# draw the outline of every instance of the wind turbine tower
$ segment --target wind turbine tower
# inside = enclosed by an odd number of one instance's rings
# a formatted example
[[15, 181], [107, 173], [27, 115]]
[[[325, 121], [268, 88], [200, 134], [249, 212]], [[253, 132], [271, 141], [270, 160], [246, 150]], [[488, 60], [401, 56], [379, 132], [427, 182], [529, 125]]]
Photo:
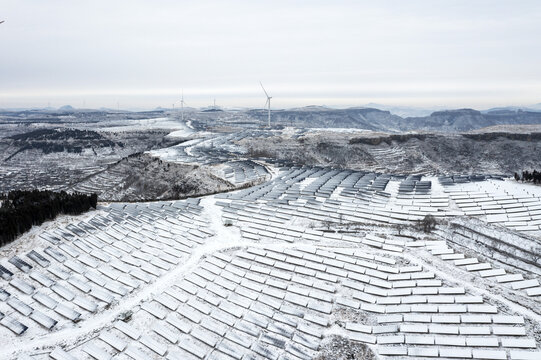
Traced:
[[268, 106], [268, 126], [270, 129], [271, 113], [271, 108], [270, 110], [271, 105], [271, 101], [272, 97], [269, 96], [262, 84], [260, 80], [260, 84], [267, 98], [265, 105], [266, 106]]
[[181, 120], [184, 121], [184, 102], [185, 104], [183, 96], [183, 89], [182, 91], [181, 100], [180, 104], [181, 102]]

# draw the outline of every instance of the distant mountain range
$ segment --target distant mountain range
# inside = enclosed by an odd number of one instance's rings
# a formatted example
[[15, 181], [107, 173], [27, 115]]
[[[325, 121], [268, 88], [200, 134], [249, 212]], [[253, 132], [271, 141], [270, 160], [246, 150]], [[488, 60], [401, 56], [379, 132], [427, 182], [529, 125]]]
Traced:
[[483, 112], [470, 109], [451, 110], [434, 112], [430, 116], [405, 118], [402, 123], [401, 130], [408, 130], [417, 129], [453, 132], [467, 131], [497, 125], [522, 125], [541, 124], [541, 112], [519, 110], [503, 109], [493, 109]]
[[[541, 125], [541, 103], [526, 108], [522, 107], [499, 107], [481, 111], [470, 109], [442, 110], [430, 112], [426, 109], [402, 107], [387, 107], [387, 110], [373, 107], [357, 107], [342, 109], [338, 109], [322, 106], [309, 106], [298, 108], [279, 110], [272, 110], [272, 123], [276, 125], [312, 128], [351, 128], [390, 132], [419, 131], [462, 132], [488, 127], [502, 125]], [[267, 109], [248, 109], [235, 111], [246, 116], [245, 121], [267, 123]], [[76, 109], [68, 104], [56, 110], [31, 110], [36, 112], [45, 111], [54, 111], [66, 113], [75, 112], [101, 111], [106, 112], [117, 112], [116, 110], [104, 109], [99, 110], [81, 109]], [[193, 113], [189, 116], [197, 116], [197, 112], [209, 114], [208, 108], [202, 109], [186, 108], [184, 109]], [[402, 114], [407, 113], [418, 113], [422, 115], [411, 116], [397, 115], [395, 111]], [[158, 108], [155, 112], [168, 112], [172, 109]], [[212, 111], [209, 113], [215, 113], [219, 122], [220, 111]]]
[[[388, 105], [376, 103], [370, 103], [360, 106], [353, 106], [349, 108], [369, 108], [387, 111], [404, 118], [409, 117], [416, 117], [427, 116], [437, 111], [453, 110], [443, 106], [423, 107], [392, 105]], [[98, 110], [115, 112], [119, 110], [107, 107], [93, 108], [77, 108], [68, 104], [57, 108], [53, 107], [32, 107], [10, 108], [0, 108], [0, 111], [27, 111], [31, 110], [38, 111], [94, 111]], [[484, 110], [479, 110], [483, 113], [487, 113], [492, 111], [507, 110], [515, 111], [519, 110], [535, 112], [541, 112], [541, 103], [524, 106], [512, 106], [496, 107]], [[185, 106], [184, 110], [196, 111], [214, 109], [219, 109], [225, 111], [246, 111], [254, 108], [244, 107], [225, 108], [216, 106], [210, 106], [198, 108]], [[296, 110], [301, 111], [344, 109], [341, 107], [336, 107], [321, 105], [310, 105], [302, 107], [286, 109], [281, 110]], [[143, 108], [132, 108], [120, 109], [120, 111], [130, 111], [134, 112], [143, 111], [172, 111], [179, 110], [179, 107], [163, 107], [159, 106], [153, 109]], [[273, 111], [278, 109], [272, 109]]]
[[[272, 112], [272, 123], [280, 125], [313, 128], [357, 128], [376, 131], [396, 132], [415, 131], [463, 132], [490, 126], [503, 125], [524, 125], [541, 124], [541, 112], [509, 109], [505, 108], [488, 110], [484, 112], [471, 109], [464, 109], [436, 111], [427, 116], [407, 117], [401, 117], [390, 112], [374, 108], [361, 108], [335, 109], [316, 107], [286, 110], [276, 110]], [[265, 110], [249, 110], [248, 114], [259, 121], [264, 121], [267, 115]]]

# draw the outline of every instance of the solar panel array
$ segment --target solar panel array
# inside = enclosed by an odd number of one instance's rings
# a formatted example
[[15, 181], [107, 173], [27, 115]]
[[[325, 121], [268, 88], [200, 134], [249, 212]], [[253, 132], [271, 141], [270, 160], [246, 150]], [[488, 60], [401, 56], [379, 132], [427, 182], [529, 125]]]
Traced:
[[34, 333], [46, 333], [65, 326], [71, 322], [83, 322], [96, 313], [117, 302], [145, 284], [149, 283], [174, 267], [190, 255], [194, 246], [203, 243], [204, 239], [211, 234], [206, 228], [206, 223], [198, 218], [201, 208], [195, 201], [136, 204], [115, 204], [102, 209], [102, 213], [84, 222], [75, 223], [39, 235], [47, 245], [34, 249], [27, 253], [13, 256], [0, 269], [2, 279], [0, 283], [0, 324], [18, 335], [23, 334], [29, 327], [39, 325]]
[[[85, 221], [72, 221], [40, 235], [44, 245], [13, 254], [0, 265], [0, 336], [16, 339], [44, 338], [58, 331], [84, 329], [91, 319], [101, 319], [110, 310], [118, 316], [89, 329], [83, 340], [64, 346], [53, 337], [54, 348], [39, 349], [39, 354], [28, 349], [20, 358], [47, 359], [313, 359], [331, 334], [340, 334], [351, 341], [367, 344], [383, 358], [541, 359], [530, 318], [521, 313], [519, 300], [538, 301], [541, 297], [541, 284], [529, 274], [497, 266], [479, 256], [457, 250], [450, 241], [427, 238], [421, 239], [393, 236], [391, 232], [378, 230], [377, 224], [400, 224], [421, 219], [427, 214], [443, 217], [464, 214], [460, 197], [486, 200], [476, 194], [503, 191], [523, 206], [538, 195], [520, 197], [499, 180], [456, 182], [452, 185], [422, 176], [397, 176], [331, 168], [305, 167], [283, 167], [274, 179], [263, 184], [207, 199], [208, 210], [197, 200], [125, 204], [117, 203], [101, 208], [97, 214]], [[365, 224], [362, 232], [335, 231], [325, 224]], [[518, 302], [500, 301], [499, 292], [512, 291]], [[242, 162], [238, 164], [239, 171], [258, 171]], [[211, 217], [219, 209], [223, 224]], [[440, 265], [453, 270], [446, 276]], [[222, 224], [239, 227], [227, 230]]]
[[[224, 208], [225, 213], [224, 218], [252, 223], [265, 222], [279, 222], [291, 216], [302, 217], [315, 221], [331, 220], [355, 223], [376, 221], [389, 224], [399, 224], [409, 221], [422, 220], [428, 213], [438, 217], [457, 215], [457, 211], [449, 208], [449, 198], [444, 194], [431, 194], [432, 181], [417, 181], [417, 191], [402, 191], [397, 185], [403, 178], [386, 174], [367, 173], [359, 171], [311, 167], [284, 167], [278, 176], [269, 182], [243, 190], [218, 196], [225, 201], [220, 203]], [[409, 180], [403, 180], [401, 184]]]
[[[236, 359], [255, 358], [278, 359], [313, 359], [332, 323], [340, 322], [345, 336], [351, 340], [373, 345], [380, 355], [418, 357], [503, 358], [519, 359], [525, 356], [537, 356], [535, 339], [526, 334], [525, 319], [521, 316], [509, 315], [496, 306], [486, 303], [482, 296], [469, 294], [464, 287], [448, 285], [433, 273], [415, 265], [399, 265], [397, 259], [391, 256], [381, 256], [362, 249], [310, 246], [292, 247], [275, 244], [214, 253], [178, 282], [153, 296], [136, 308], [129, 322], [117, 321], [101, 330], [95, 338], [62, 355], [81, 358], [109, 359], [113, 357], [139, 359]], [[345, 310], [366, 313], [362, 322], [339, 317]]]
[[232, 183], [237, 185], [251, 182], [264, 180], [268, 177], [269, 173], [264, 166], [251, 160], [246, 160], [242, 161], [234, 161], [226, 163], [223, 171], [224, 173], [224, 178]]
[[492, 179], [488, 181], [478, 182], [465, 182], [448, 185], [444, 182], [446, 194], [452, 199], [464, 214], [470, 216], [479, 216], [486, 217], [487, 223], [501, 224], [511, 229], [529, 232], [538, 232], [541, 228], [541, 202], [540, 193], [537, 187], [533, 185], [528, 185], [524, 186], [513, 181], [507, 182]]

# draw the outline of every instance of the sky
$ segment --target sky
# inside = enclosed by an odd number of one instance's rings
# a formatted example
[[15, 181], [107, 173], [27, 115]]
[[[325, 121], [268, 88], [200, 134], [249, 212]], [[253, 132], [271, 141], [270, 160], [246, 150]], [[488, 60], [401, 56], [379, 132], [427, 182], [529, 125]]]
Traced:
[[524, 106], [541, 102], [541, 1], [457, 0], [363, 1], [317, 0], [261, 1], [95, 0], [91, 1], [67, 0], [0, 0], [0, 52], [0, 108], [60, 106], [68, 104], [80, 108], [117, 107], [133, 109], [179, 106], [182, 91], [186, 105], [197, 107], [215, 105], [226, 107], [264, 107], [265, 95], [260, 86], [260, 80], [272, 98], [272, 108], [287, 108], [310, 105], [323, 105], [337, 107], [360, 106], [370, 103], [405, 106], [485, 109], [490, 107], [514, 105]]

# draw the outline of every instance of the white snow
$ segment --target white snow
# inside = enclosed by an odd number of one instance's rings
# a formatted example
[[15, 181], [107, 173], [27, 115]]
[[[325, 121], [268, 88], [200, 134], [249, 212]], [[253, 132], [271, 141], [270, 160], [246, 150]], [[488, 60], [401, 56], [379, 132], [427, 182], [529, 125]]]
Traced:
[[119, 132], [143, 130], [164, 129], [174, 130], [173, 133], [178, 131], [178, 134], [188, 134], [181, 137], [184, 137], [190, 135], [194, 132], [186, 125], [186, 123], [179, 119], [170, 117], [162, 117], [158, 118], [140, 119], [116, 121], [111, 121], [110, 126], [103, 126], [97, 129], [98, 131], [111, 132]]
[[[532, 306], [537, 299], [527, 299], [525, 294], [517, 292], [501, 293], [510, 287], [506, 284], [498, 284], [494, 278], [483, 278], [477, 273], [467, 271], [429, 252], [423, 242], [438, 244], [437, 249], [446, 249], [451, 245], [436, 235], [427, 235], [410, 228], [403, 230], [421, 243], [422, 247], [406, 247], [404, 238], [395, 236], [396, 228], [381, 222], [364, 219], [362, 224], [355, 224], [360, 230], [344, 234], [342, 240], [334, 240], [323, 232], [314, 238], [314, 226], [321, 226], [321, 221], [310, 219], [310, 213], [296, 213], [280, 223], [266, 222], [263, 228], [278, 231], [297, 229], [304, 231], [292, 244], [268, 236], [254, 242], [240, 233], [253, 225], [249, 220], [234, 221], [234, 226], [224, 226], [222, 215], [225, 213], [216, 201], [236, 202], [213, 195], [201, 198], [199, 204], [204, 210], [193, 219], [207, 222], [205, 229], [214, 233], [199, 244], [192, 247], [191, 253], [186, 259], [148, 284], [141, 284], [141, 288], [121, 298], [110, 306], [83, 318], [81, 322], [74, 324], [64, 322], [55, 330], [47, 332], [32, 323], [28, 331], [20, 337], [13, 336], [1, 327], [0, 343], [6, 350], [0, 354], [0, 359], [7, 359], [23, 353], [40, 352], [44, 349], [65, 344], [75, 354], [79, 354], [81, 345], [93, 339], [101, 332], [109, 328], [118, 315], [129, 310], [134, 312], [135, 319], [131, 324], [146, 332], [154, 320], [139, 309], [141, 304], [179, 282], [198, 268], [205, 260], [220, 251], [243, 251], [247, 248], [280, 252], [286, 249], [315, 249], [319, 251], [352, 250], [369, 257], [382, 256], [397, 266], [421, 266], [423, 273], [434, 273], [436, 280], [441, 280], [444, 287], [463, 287], [467, 295], [481, 295], [483, 303], [496, 306], [499, 313], [519, 314], [536, 323], [541, 323], [541, 317]], [[424, 209], [429, 212], [435, 207], [447, 210], [447, 217], [452, 218], [450, 210], [456, 210], [457, 204], [450, 200], [454, 195], [463, 193], [520, 196], [526, 198], [541, 198], [541, 189], [530, 186], [518, 186], [511, 182], [489, 181], [459, 185], [449, 189], [438, 184], [436, 178], [422, 178], [433, 182], [432, 192], [428, 195], [420, 195], [415, 198], [398, 198], [399, 181], [391, 181], [386, 190], [392, 196], [389, 200], [378, 205], [376, 210], [383, 214], [410, 210], [419, 213]], [[1, 249], [0, 254], [5, 260], [16, 254], [22, 256], [32, 249], [41, 249], [50, 244], [36, 236], [47, 229], [62, 228], [68, 224], [86, 220], [97, 214], [106, 214], [106, 208], [78, 217], [63, 217], [35, 228], [15, 242]], [[160, 156], [189, 156], [189, 148], [200, 144], [206, 140], [190, 140], [188, 145], [151, 152]], [[360, 199], [340, 195], [342, 187], [337, 187], [330, 197], [332, 201], [342, 203], [347, 215]], [[349, 298], [354, 291], [338, 282], [331, 285], [337, 289], [330, 297], [337, 298]], [[333, 335], [349, 336], [347, 332], [335, 321], [323, 331], [324, 338]], [[400, 247], [402, 252], [382, 250], [365, 244], [364, 239]], [[365, 321], [364, 325], [373, 325], [374, 312], [360, 310], [350, 310]], [[300, 191], [317, 181], [319, 177], [311, 176], [298, 183]], [[303, 207], [309, 198], [302, 198], [290, 203], [290, 208]], [[250, 204], [261, 209], [268, 205], [264, 199]], [[386, 305], [376, 304], [367, 304], [374, 309], [384, 309]], [[270, 168], [274, 180], [278, 174], [278, 170]], [[149, 203], [150, 208], [159, 208], [160, 203]], [[431, 201], [437, 204], [448, 201], [447, 205], [432, 205]], [[137, 235], [138, 240], [144, 242], [146, 237]], [[242, 213], [249, 214], [251, 210], [247, 207]], [[318, 201], [324, 202], [327, 198], [317, 197]], [[147, 223], [145, 227], [152, 228], [155, 224]], [[369, 345], [377, 352], [378, 345]], [[19, 296], [25, 301], [30, 297]], [[333, 312], [328, 319], [335, 319]], [[337, 229], [342, 225], [334, 224]], [[303, 261], [310, 259], [308, 255]], [[325, 346], [324, 340], [320, 343]]]

